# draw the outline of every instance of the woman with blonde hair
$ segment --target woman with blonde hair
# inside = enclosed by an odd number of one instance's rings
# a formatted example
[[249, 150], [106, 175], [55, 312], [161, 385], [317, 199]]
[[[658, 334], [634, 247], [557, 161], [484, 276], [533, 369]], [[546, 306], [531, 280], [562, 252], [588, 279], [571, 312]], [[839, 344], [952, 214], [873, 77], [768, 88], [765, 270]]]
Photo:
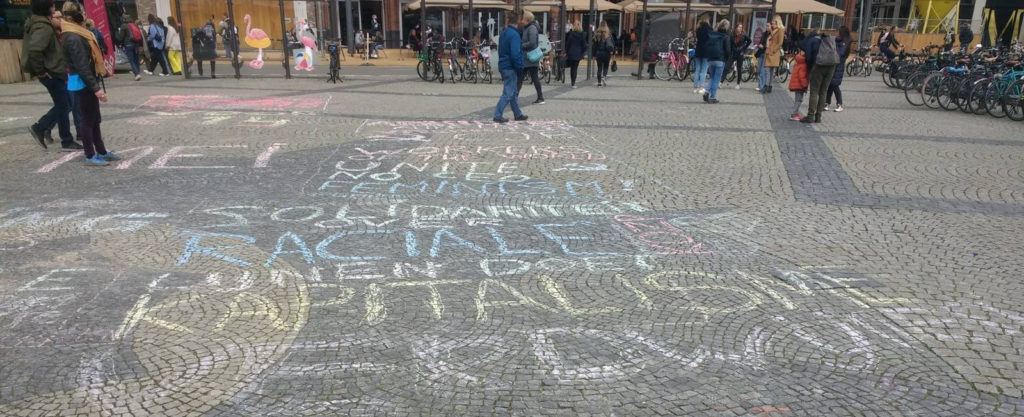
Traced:
[[611, 33], [606, 21], [602, 21], [598, 29], [595, 33], [592, 46], [593, 50], [593, 54], [597, 62], [597, 72], [598, 86], [606, 86], [606, 80], [612, 53], [616, 47], [611, 39]]
[[180, 25], [174, 16], [168, 16], [167, 21], [167, 28], [166, 32], [167, 38], [167, 56], [169, 64], [171, 68], [172, 74], [177, 75], [182, 72], [182, 47], [180, 38], [178, 32]]
[[531, 77], [536, 91], [537, 97], [533, 104], [545, 105], [539, 74], [539, 65], [540, 61], [531, 61], [527, 56], [529, 52], [539, 47], [539, 36], [540, 30], [533, 14], [529, 10], [522, 13], [521, 28], [522, 38], [522, 52], [524, 56], [524, 72], [520, 78], [518, 87], [520, 91], [523, 83], [527, 74]]
[[586, 35], [584, 33], [580, 22], [577, 21], [572, 24], [571, 30], [567, 33], [565, 46], [566, 56], [566, 64], [570, 71], [571, 88], [576, 88], [576, 82], [579, 64], [582, 59], [587, 47]]
[[784, 39], [785, 28], [782, 19], [779, 15], [775, 15], [769, 31], [766, 35], [768, 38], [765, 51], [765, 60], [764, 69], [761, 75], [764, 88], [760, 91], [763, 93], [772, 93], [772, 84], [774, 76], [781, 62], [781, 58]]

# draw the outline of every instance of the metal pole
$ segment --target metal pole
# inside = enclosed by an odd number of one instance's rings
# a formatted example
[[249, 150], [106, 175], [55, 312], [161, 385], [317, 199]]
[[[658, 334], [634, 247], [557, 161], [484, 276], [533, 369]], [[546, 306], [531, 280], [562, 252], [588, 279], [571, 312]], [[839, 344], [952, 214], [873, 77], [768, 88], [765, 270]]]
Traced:
[[777, 4], [777, 0], [772, 0], [771, 10], [770, 11], [768, 16], [767, 21], [771, 21], [776, 13]]
[[639, 37], [640, 41], [640, 45], [638, 53], [638, 66], [637, 79], [641, 80], [643, 76], [644, 54], [644, 48], [649, 22], [647, 21], [648, 15], [647, 8], [648, 4], [647, 0], [643, 0], [643, 4], [640, 35]]
[[[596, 33], [597, 26], [596, 21], [596, 4], [595, 0], [590, 0], [590, 26], [595, 27], [590, 33]], [[592, 75], [592, 71], [593, 53], [588, 54], [587, 67], [587, 80], [590, 80]]]
[[346, 41], [349, 45], [350, 55], [353, 55], [355, 53], [354, 32], [353, 18], [352, 13], [351, 0], [345, 0], [346, 28], [345, 32]]
[[469, 12], [468, 18], [469, 32], [469, 40], [472, 44], [469, 49], [470, 53], [475, 47], [474, 36], [475, 28], [473, 22], [474, 9], [473, 0], [469, 0], [468, 4]]
[[688, 35], [690, 31], [691, 2], [691, 0], [687, 0], [686, 2], [685, 17], [685, 23], [684, 27], [685, 33], [684, 35]]
[[[282, 0], [278, 0], [280, 17], [280, 22], [282, 33], [282, 50], [284, 54], [283, 59], [283, 64], [285, 71], [285, 79], [291, 79], [290, 68], [290, 60], [288, 46], [288, 41], [285, 22], [284, 1]], [[297, 31], [296, 38], [300, 35]]]
[[181, 45], [185, 45], [182, 49], [183, 74], [185, 79], [190, 79], [190, 66], [188, 58], [188, 49], [186, 39], [184, 35], [184, 31], [187, 27], [182, 19], [183, 15], [181, 9], [181, 0], [176, 0], [175, 4], [176, 8], [176, 13], [178, 18], [179, 28], [175, 28], [178, 32]]
[[735, 27], [736, 10], [735, 7], [735, 0], [731, 0], [729, 4], [729, 7], [728, 18], [731, 24], [731, 27]]
[[239, 53], [238, 48], [241, 44], [237, 41], [238, 35], [234, 29], [236, 22], [234, 15], [233, 4], [233, 0], [227, 0], [227, 4], [230, 22], [230, 27], [227, 28], [228, 32], [233, 34], [232, 47], [234, 51], [234, 54], [232, 58], [232, 65], [234, 69], [236, 79], [240, 79], [240, 71], [241, 63], [239, 60]]
[[430, 46], [425, 36], [427, 29], [426, 11], [427, 9], [427, 0], [420, 0], [420, 16], [421, 20], [419, 33], [418, 35], [420, 39], [424, 46], [423, 52], [426, 53], [427, 49], [426, 48]]
[[858, 48], [861, 48], [865, 46], [865, 40], [867, 39], [869, 43], [871, 41], [868, 39], [868, 24], [867, 20], [870, 12], [870, 4], [869, 0], [861, 0], [861, 9], [859, 26]]
[[[566, 41], [567, 37], [566, 32], [566, 27], [569, 23], [566, 15], [565, 4], [565, 0], [561, 0], [559, 12], [559, 29], [562, 51], [567, 53], [567, 48]], [[560, 80], [564, 85], [564, 65], [559, 75]], [[587, 50], [589, 51], [593, 36], [592, 35], [587, 38]], [[555, 59], [558, 59], [557, 55]]]

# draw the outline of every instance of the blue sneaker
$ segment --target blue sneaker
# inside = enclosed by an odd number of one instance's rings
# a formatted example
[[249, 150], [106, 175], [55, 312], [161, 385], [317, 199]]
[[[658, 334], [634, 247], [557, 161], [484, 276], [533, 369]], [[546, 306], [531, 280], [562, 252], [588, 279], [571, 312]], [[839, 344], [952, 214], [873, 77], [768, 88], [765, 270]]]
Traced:
[[122, 158], [118, 155], [110, 151], [109, 151], [105, 154], [101, 154], [95, 155], [102, 159], [106, 161], [112, 161], [121, 160]]
[[88, 166], [106, 166], [110, 163], [96, 155], [91, 158], [87, 158], [84, 163]]

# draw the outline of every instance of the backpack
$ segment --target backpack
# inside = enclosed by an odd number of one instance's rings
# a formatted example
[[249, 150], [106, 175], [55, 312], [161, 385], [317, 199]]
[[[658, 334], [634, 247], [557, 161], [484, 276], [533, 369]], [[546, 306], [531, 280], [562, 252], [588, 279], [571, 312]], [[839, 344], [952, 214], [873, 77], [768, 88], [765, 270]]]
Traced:
[[128, 23], [128, 27], [130, 31], [133, 41], [137, 43], [141, 42], [142, 38], [142, 34], [140, 30], [135, 23]]
[[814, 65], [825, 66], [834, 66], [840, 64], [840, 59], [836, 49], [835, 39], [830, 36], [823, 36], [821, 40], [818, 52], [815, 58]]
[[704, 52], [705, 58], [715, 58], [715, 60], [722, 60], [725, 58], [724, 54], [726, 37], [718, 32], [713, 32], [708, 35], [704, 48]]

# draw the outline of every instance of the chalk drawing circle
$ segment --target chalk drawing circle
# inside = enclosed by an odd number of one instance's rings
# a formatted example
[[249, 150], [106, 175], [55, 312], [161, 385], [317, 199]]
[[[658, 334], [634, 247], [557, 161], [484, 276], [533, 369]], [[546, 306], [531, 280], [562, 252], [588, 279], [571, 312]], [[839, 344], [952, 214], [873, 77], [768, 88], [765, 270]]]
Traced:
[[[0, 241], [0, 251], [16, 251], [29, 248], [35, 246], [37, 243], [32, 237], [28, 236], [18, 236], [4, 241]], [[22, 244], [18, 245], [19, 241]]]

